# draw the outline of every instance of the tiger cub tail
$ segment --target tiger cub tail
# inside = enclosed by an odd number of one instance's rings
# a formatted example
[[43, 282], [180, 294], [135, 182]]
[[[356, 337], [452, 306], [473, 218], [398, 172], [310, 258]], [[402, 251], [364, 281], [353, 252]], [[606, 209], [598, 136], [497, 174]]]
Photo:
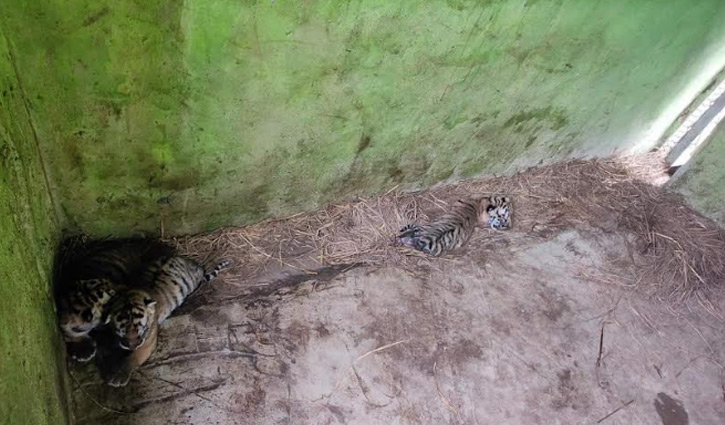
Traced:
[[220, 271], [232, 265], [232, 262], [229, 260], [224, 260], [220, 262], [212, 269], [212, 270], [204, 275], [204, 280], [205, 282], [209, 282], [216, 278], [218, 275]]

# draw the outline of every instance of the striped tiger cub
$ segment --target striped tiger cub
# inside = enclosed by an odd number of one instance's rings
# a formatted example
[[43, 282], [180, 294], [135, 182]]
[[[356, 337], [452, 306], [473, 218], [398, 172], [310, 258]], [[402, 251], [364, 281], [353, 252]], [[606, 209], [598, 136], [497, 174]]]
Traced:
[[430, 255], [439, 256], [461, 247], [467, 243], [477, 226], [489, 226], [494, 229], [503, 230], [510, 228], [511, 222], [511, 206], [508, 198], [500, 196], [487, 197], [459, 200], [453, 205], [450, 212], [431, 223], [423, 225], [415, 223], [409, 224], [401, 229], [396, 239], [397, 243], [410, 248], [418, 250]]
[[177, 308], [203, 283], [212, 281], [221, 270], [229, 266], [232, 262], [224, 261], [217, 264], [210, 273], [206, 273], [201, 265], [191, 259], [180, 256], [174, 256], [151, 263], [143, 274], [145, 282], [150, 282], [142, 289], [132, 289], [118, 296], [111, 303], [106, 321], [115, 336], [118, 347], [128, 353], [120, 364], [109, 365], [112, 369], [102, 366], [101, 369], [108, 384], [115, 387], [124, 386], [128, 383], [132, 373], [148, 359], [155, 349], [158, 333], [158, 326]]
[[69, 356], [78, 361], [87, 361], [95, 357], [96, 343], [89, 337], [89, 333], [101, 325], [106, 305], [117, 293], [125, 289], [125, 285], [144, 264], [164, 256], [173, 255], [174, 249], [161, 241], [143, 238], [90, 241], [85, 241], [81, 238], [73, 238], [68, 240], [61, 246], [55, 267], [55, 294], [59, 326], [67, 346]]
[[89, 335], [91, 331], [101, 325], [105, 306], [110, 301], [120, 288], [108, 279], [87, 279], [77, 281], [64, 292], [64, 296], [58, 298], [57, 302], [59, 326], [67, 346], [68, 355], [76, 361], [85, 362], [93, 358], [96, 351], [96, 345]]

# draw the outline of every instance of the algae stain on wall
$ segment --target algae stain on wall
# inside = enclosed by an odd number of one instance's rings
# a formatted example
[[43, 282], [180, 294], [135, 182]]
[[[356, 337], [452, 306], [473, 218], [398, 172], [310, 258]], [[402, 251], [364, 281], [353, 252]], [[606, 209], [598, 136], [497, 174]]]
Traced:
[[298, 1], [166, 0], [108, 5], [97, 0], [52, 1], [36, 6], [7, 6], [15, 41], [28, 52], [22, 64], [31, 86], [44, 97], [32, 103], [41, 124], [40, 134], [63, 205], [79, 228], [97, 234], [157, 231], [163, 219], [166, 232], [187, 233], [315, 208], [323, 203], [394, 187], [411, 188], [483, 173], [496, 173], [568, 156], [603, 155], [634, 146], [639, 135], [692, 75], [709, 43], [722, 42], [711, 31], [725, 16], [725, 4], [717, 0], [669, 2], [666, 9], [652, 2], [551, 0], [447, 1]]
[[4, 424], [62, 424], [68, 421], [66, 379], [63, 358], [64, 348], [58, 334], [50, 288], [50, 272], [58, 228], [31, 125], [25, 109], [23, 88], [16, 77], [9, 46], [4, 36], [0, 32], [0, 283], [0, 392], [0, 422]]
[[113, 5], [99, 1], [50, 1], [7, 5], [3, 10], [5, 20], [13, 35], [13, 41], [23, 53], [18, 59], [29, 93], [31, 107], [36, 117], [38, 132], [51, 172], [55, 190], [71, 222], [83, 227], [86, 222], [99, 220], [107, 226], [116, 221], [123, 223], [130, 229], [156, 215], [157, 201], [168, 189], [198, 184], [198, 180], [189, 177], [197, 167], [192, 156], [182, 151], [184, 144], [181, 138], [182, 118], [180, 114], [186, 94], [185, 76], [181, 62], [180, 2], [121, 2]]

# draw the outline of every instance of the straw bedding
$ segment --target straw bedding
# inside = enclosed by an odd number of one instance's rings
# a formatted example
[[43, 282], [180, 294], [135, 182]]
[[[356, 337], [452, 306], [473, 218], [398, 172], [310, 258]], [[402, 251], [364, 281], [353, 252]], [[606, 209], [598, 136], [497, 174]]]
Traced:
[[224, 277], [228, 283], [247, 285], [271, 267], [293, 270], [314, 275], [317, 268], [331, 265], [362, 264], [377, 266], [393, 266], [421, 270], [443, 261], [455, 261], [455, 252], [440, 260], [393, 245], [394, 234], [406, 223], [416, 220], [424, 222], [443, 213], [456, 199], [476, 194], [507, 194], [514, 198], [514, 229], [509, 232], [497, 232], [487, 229], [478, 230], [469, 243], [469, 250], [480, 253], [525, 240], [538, 240], [552, 236], [563, 230], [583, 226], [594, 227], [606, 232], [619, 232], [632, 241], [635, 284], [674, 300], [682, 300], [693, 294], [722, 284], [725, 274], [725, 231], [687, 206], [681, 197], [659, 186], [666, 178], [664, 162], [655, 153], [642, 156], [602, 160], [578, 160], [530, 169], [511, 176], [485, 178], [443, 185], [412, 193], [404, 193], [393, 190], [380, 196], [361, 198], [328, 206], [318, 211], [262, 222], [251, 226], [221, 229], [209, 234], [186, 237], [172, 240], [184, 252], [209, 262], [220, 256], [233, 259], [235, 268]]

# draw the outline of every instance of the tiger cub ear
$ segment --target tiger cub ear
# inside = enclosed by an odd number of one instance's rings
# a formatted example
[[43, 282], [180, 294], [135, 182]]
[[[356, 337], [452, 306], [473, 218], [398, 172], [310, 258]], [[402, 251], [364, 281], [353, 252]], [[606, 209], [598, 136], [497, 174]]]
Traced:
[[151, 307], [155, 306], [157, 302], [153, 299], [151, 298], [145, 298], [144, 300], [144, 304], [149, 307]]

